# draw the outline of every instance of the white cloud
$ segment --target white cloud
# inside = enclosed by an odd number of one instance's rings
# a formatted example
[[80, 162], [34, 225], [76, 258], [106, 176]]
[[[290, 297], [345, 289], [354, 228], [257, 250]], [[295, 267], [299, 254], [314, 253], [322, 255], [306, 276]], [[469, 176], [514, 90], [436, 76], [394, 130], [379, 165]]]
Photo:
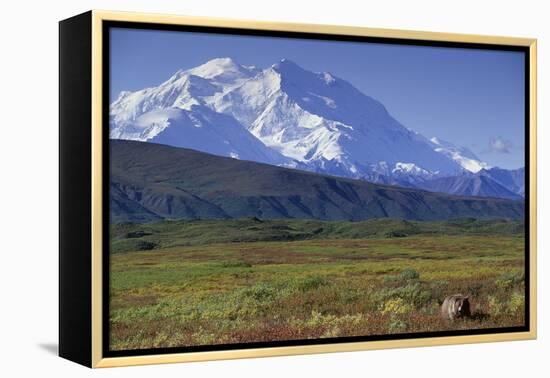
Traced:
[[498, 137], [494, 138], [493, 138], [489, 141], [489, 145], [488, 148], [489, 152], [497, 153], [506, 154], [510, 153], [513, 147], [513, 145], [511, 141]]

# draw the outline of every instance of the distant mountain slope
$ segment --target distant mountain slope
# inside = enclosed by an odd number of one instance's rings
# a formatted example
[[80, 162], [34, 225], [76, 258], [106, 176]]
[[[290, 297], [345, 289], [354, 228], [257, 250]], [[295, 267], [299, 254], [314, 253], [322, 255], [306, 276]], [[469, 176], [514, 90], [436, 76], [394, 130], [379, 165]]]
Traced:
[[493, 218], [523, 218], [524, 204], [520, 201], [460, 197], [419, 190], [373, 184], [365, 181], [340, 178], [217, 156], [191, 150], [150, 143], [111, 140], [111, 217], [114, 222], [132, 221], [140, 222], [157, 220], [161, 218], [210, 219], [253, 217], [268, 219], [294, 218], [330, 220], [362, 220], [387, 217], [417, 220], [436, 220], [460, 217]]
[[486, 169], [479, 172], [479, 174], [490, 177], [497, 182], [504, 186], [511, 191], [523, 197], [525, 196], [525, 168], [521, 168], [513, 170], [509, 170], [494, 167], [496, 168]]
[[466, 174], [448, 177], [437, 178], [417, 184], [417, 187], [435, 192], [439, 192], [465, 196], [472, 196], [487, 197], [502, 198], [516, 200], [521, 200], [522, 196], [508, 189], [504, 186], [487, 175], [482, 173], [475, 174]]

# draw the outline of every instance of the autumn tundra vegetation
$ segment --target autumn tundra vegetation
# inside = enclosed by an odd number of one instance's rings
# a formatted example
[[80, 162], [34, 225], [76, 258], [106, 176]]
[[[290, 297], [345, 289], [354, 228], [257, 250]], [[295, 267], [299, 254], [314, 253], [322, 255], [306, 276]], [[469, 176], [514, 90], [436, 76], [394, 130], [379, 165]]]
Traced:
[[[256, 218], [226, 220], [167, 220], [150, 223], [120, 223], [111, 225], [110, 296], [110, 349], [117, 350], [327, 338], [523, 326], [525, 321], [524, 224], [518, 220], [480, 220], [472, 218], [430, 222], [421, 222], [392, 219], [377, 219], [359, 222], [304, 220], [263, 220]], [[470, 316], [459, 316], [450, 321], [440, 315], [445, 297], [458, 293], [468, 296]]]

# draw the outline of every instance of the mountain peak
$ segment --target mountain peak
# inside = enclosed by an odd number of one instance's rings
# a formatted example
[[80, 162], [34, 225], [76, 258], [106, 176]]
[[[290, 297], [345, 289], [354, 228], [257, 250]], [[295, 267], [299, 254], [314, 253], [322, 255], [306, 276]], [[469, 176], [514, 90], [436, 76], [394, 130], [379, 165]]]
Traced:
[[193, 71], [219, 69], [220, 70], [237, 69], [241, 67], [239, 64], [235, 62], [232, 58], [226, 57], [222, 57], [218, 58], [215, 58], [208, 61], [197, 67], [192, 69]]
[[299, 73], [307, 70], [305, 70], [293, 61], [286, 58], [283, 58], [278, 62], [271, 66], [276, 71], [280, 73], [287, 73], [294, 72]]
[[201, 77], [206, 79], [210, 79], [227, 71], [239, 71], [240, 65], [228, 57], [221, 57], [212, 59], [198, 66], [194, 67], [190, 69], [183, 68], [178, 70], [168, 81], [172, 81], [177, 80], [184, 76], [192, 75]]
[[236, 62], [232, 58], [226, 57], [220, 57], [218, 58], [214, 58], [199, 66], [190, 70], [186, 71], [186, 73], [199, 76], [205, 79], [222, 79], [222, 81], [232, 81], [249, 78], [255, 75], [259, 70], [252, 66], [244, 66]]
[[217, 57], [219, 58], [214, 58], [204, 63], [204, 65], [208, 65], [227, 66], [232, 66], [239, 65], [232, 58], [228, 57]]

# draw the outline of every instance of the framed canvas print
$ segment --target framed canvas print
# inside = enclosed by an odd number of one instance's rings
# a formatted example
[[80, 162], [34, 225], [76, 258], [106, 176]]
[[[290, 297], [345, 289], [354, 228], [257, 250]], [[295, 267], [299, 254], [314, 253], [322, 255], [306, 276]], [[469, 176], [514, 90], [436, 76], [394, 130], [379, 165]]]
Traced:
[[536, 338], [536, 40], [527, 39], [316, 25], [275, 23], [93, 11], [60, 22], [60, 356], [88, 366], [98, 367], [526, 339]]

